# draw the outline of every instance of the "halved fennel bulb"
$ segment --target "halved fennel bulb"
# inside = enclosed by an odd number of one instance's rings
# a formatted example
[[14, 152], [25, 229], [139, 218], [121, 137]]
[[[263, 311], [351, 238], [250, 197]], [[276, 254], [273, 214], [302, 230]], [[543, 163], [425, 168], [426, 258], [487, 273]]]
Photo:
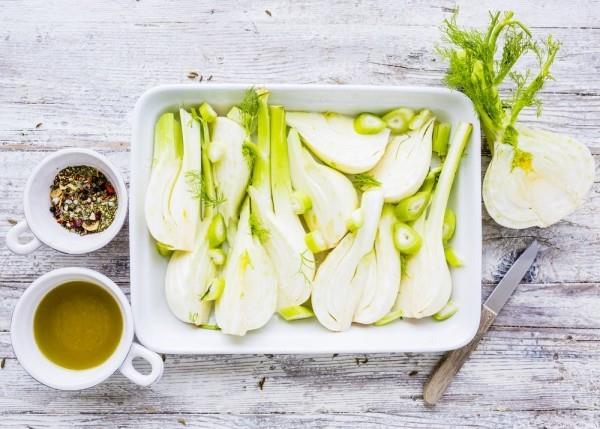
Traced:
[[373, 251], [361, 260], [354, 281], [359, 277], [359, 272], [364, 269], [370, 273], [365, 278], [362, 285], [356, 285], [363, 288], [362, 296], [355, 311], [353, 320], [358, 323], [369, 324], [376, 322], [389, 313], [393, 306], [397, 297], [401, 278], [401, 263], [400, 254], [394, 245], [393, 238], [393, 226], [396, 220], [392, 206], [385, 205], [379, 222]]
[[346, 223], [358, 205], [358, 199], [356, 191], [350, 180], [338, 171], [316, 161], [308, 151], [302, 147], [298, 133], [295, 129], [290, 129], [288, 136], [288, 146], [290, 169], [293, 188], [309, 196], [312, 207], [302, 215], [305, 221], [311, 231], [319, 231], [325, 239], [325, 248], [332, 248], [341, 240], [348, 230]]
[[201, 223], [198, 229], [193, 251], [175, 251], [172, 256], [167, 267], [165, 282], [165, 293], [168, 305], [172, 313], [182, 321], [199, 325], [208, 322], [212, 306], [210, 302], [204, 302], [200, 299], [207, 290], [210, 283], [217, 275], [217, 270], [209, 255], [209, 248], [206, 244], [207, 233], [210, 222], [205, 221]]
[[413, 194], [419, 189], [428, 173], [432, 156], [432, 137], [434, 126], [434, 119], [430, 118], [420, 129], [403, 134], [392, 136], [383, 156], [379, 163], [368, 173], [379, 182], [384, 192], [385, 202], [397, 202]]
[[[254, 212], [263, 227], [268, 232], [263, 240], [265, 248], [271, 260], [278, 279], [278, 300], [277, 309], [281, 310], [304, 303], [310, 297], [311, 285], [315, 271], [315, 263], [314, 256], [307, 247], [304, 240], [305, 232], [301, 223], [293, 208], [291, 198], [292, 190], [289, 167], [286, 134], [285, 113], [282, 106], [270, 106], [270, 112], [271, 134], [270, 132], [271, 151], [270, 164], [271, 174], [270, 193], [268, 186], [263, 192], [253, 186], [249, 187], [248, 192], [253, 203]], [[273, 204], [271, 210], [271, 196]]]
[[414, 223], [413, 228], [422, 238], [422, 244], [418, 252], [407, 260], [404, 270], [405, 274], [402, 278], [398, 298], [394, 310], [401, 310], [403, 317], [411, 318], [421, 318], [433, 315], [446, 305], [451, 295], [452, 289], [452, 281], [450, 271], [445, 258], [443, 239], [443, 223], [448, 200], [455, 176], [465, 147], [469, 139], [472, 128], [472, 124], [460, 123], [457, 127], [451, 141], [446, 159], [442, 167], [438, 182], [432, 197], [430, 206]]
[[588, 148], [581, 143], [565, 135], [541, 130], [518, 127], [519, 138], [518, 143], [519, 149], [531, 154], [531, 161], [515, 165], [514, 159], [516, 155], [513, 145], [498, 143], [494, 144], [494, 154], [485, 176], [483, 184], [483, 197], [487, 211], [498, 224], [511, 228], [546, 227], [555, 223], [571, 213], [581, 205], [585, 196], [589, 192], [594, 180], [594, 161]]
[[268, 322], [276, 309], [277, 301], [277, 278], [268, 255], [257, 237], [252, 234], [250, 227], [250, 205], [247, 199], [242, 207], [238, 226], [226, 264], [224, 272], [225, 286], [221, 296], [217, 301], [215, 307], [215, 315], [217, 323], [223, 333], [241, 336], [246, 334], [250, 330], [258, 329]]
[[382, 157], [388, 142], [390, 130], [386, 128], [375, 134], [358, 134], [354, 128], [354, 118], [336, 113], [288, 112], [287, 117], [287, 124], [297, 130], [308, 147], [324, 162], [342, 172], [352, 174], [363, 173], [373, 168]]
[[251, 172], [250, 167], [243, 155], [242, 147], [247, 136], [244, 128], [230, 118], [218, 117], [212, 125], [212, 140], [210, 145], [212, 152], [217, 152], [211, 157], [214, 167], [214, 175], [216, 184], [223, 197], [224, 201], [219, 208], [225, 219], [227, 226], [237, 223], [239, 208], [245, 194]]
[[181, 168], [173, 188], [170, 205], [171, 211], [175, 224], [171, 241], [166, 243], [174, 249], [191, 251], [193, 248], [196, 231], [200, 217], [200, 200], [196, 194], [194, 187], [190, 182], [190, 175], [201, 175], [201, 134], [200, 123], [196, 120], [184, 109], [180, 109], [183, 140], [183, 156]]
[[159, 119], [155, 127], [154, 150], [151, 174], [145, 196], [145, 216], [148, 229], [155, 240], [171, 248], [176, 244], [174, 232], [176, 228], [175, 220], [171, 214], [170, 202], [174, 186], [180, 171], [183, 151], [182, 144], [181, 125], [173, 113], [165, 113]]
[[353, 321], [356, 310], [363, 294], [365, 283], [371, 281], [374, 275], [371, 265], [368, 260], [364, 262], [365, 268], [358, 269], [365, 256], [372, 253], [383, 205], [383, 192], [377, 188], [373, 188], [366, 191], [362, 197], [361, 207], [364, 213], [364, 225], [354, 233], [347, 234], [342, 240], [327, 256], [318, 269], [313, 284], [312, 304], [315, 314], [322, 325], [333, 331], [342, 331], [348, 329]]
[[[451, 87], [465, 93], [471, 100], [478, 115], [492, 155], [492, 160], [486, 172], [483, 187], [483, 197], [488, 213], [498, 224], [510, 228], [520, 229], [534, 226], [547, 227], [571, 213], [581, 205], [594, 180], [594, 163], [591, 153], [585, 146], [566, 136], [545, 131], [524, 128], [518, 125], [518, 118], [523, 109], [533, 107], [541, 114], [542, 101], [536, 94], [543, 89], [546, 81], [554, 79], [551, 68], [562, 44], [549, 35], [542, 40], [535, 40], [530, 30], [511, 11], [490, 13], [490, 23], [486, 30], [459, 27], [456, 15], [444, 21], [442, 28], [446, 44], [437, 50], [450, 64], [444, 81]], [[536, 63], [537, 67], [519, 67], [520, 59], [527, 56], [534, 58], [528, 65]], [[493, 53], [502, 51], [501, 58]]]

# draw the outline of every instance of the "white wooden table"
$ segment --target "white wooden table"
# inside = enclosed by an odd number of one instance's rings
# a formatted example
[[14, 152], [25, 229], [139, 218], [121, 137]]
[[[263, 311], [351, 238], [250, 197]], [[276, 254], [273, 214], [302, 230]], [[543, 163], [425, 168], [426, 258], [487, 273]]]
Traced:
[[[151, 427], [327, 427], [430, 427], [447, 426], [598, 427], [600, 419], [600, 191], [597, 181], [584, 207], [564, 221], [548, 229], [515, 231], [500, 228], [484, 215], [483, 296], [487, 296], [520, 249], [535, 236], [546, 246], [542, 255], [437, 408], [427, 408], [422, 402], [422, 384], [440, 354], [318, 355], [165, 356], [165, 377], [153, 388], [137, 388], [118, 374], [100, 386], [77, 393], [53, 391], [33, 381], [16, 362], [9, 340], [10, 315], [18, 298], [32, 280], [55, 267], [87, 266], [109, 275], [127, 292], [129, 278], [127, 227], [110, 246], [84, 257], [70, 257], [44, 247], [26, 258], [10, 254], [2, 242], [11, 224], [22, 217], [22, 192], [29, 172], [49, 152], [69, 146], [89, 147], [107, 154], [127, 175], [131, 109], [144, 90], [158, 84], [180, 82], [203, 86], [207, 81], [259, 83], [280, 82], [440, 85], [444, 66], [434, 53], [439, 23], [453, 12], [454, 1], [297, 0], [254, 2], [247, 0], [200, 1], [128, 0], [67, 1], [0, 0], [0, 242], [0, 425], [36, 427], [64, 426]], [[551, 32], [564, 43], [554, 68], [557, 81], [549, 83], [543, 93], [545, 107], [540, 126], [569, 133], [589, 144], [598, 161], [600, 154], [600, 2], [595, 0], [485, 1], [460, 1], [462, 21], [484, 26], [488, 9], [511, 9], [540, 36]], [[534, 121], [533, 112], [526, 112], [525, 119]], [[200, 77], [187, 78], [192, 71]]]

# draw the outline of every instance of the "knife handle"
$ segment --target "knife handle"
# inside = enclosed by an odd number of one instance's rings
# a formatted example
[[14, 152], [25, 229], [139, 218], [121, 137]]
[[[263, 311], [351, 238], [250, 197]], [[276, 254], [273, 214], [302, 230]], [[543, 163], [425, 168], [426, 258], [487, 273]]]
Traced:
[[461, 348], [448, 352], [434, 369], [424, 387], [423, 397], [426, 404], [433, 405], [440, 399], [465, 361], [476, 347], [493, 322], [497, 314], [483, 304], [482, 309], [479, 327], [474, 337], [468, 344]]

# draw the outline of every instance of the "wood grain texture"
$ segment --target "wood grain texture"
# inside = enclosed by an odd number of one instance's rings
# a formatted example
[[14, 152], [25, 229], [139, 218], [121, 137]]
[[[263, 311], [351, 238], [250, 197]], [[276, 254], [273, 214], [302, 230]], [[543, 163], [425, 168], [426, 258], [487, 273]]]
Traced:
[[[273, 82], [396, 85], [440, 85], [444, 67], [432, 48], [440, 40], [439, 23], [460, 7], [461, 21], [484, 26], [488, 9], [511, 9], [541, 37], [551, 32], [564, 43], [553, 70], [557, 80], [543, 88], [544, 115], [538, 120], [530, 110], [522, 116], [525, 123], [568, 133], [588, 144], [600, 165], [600, 1], [592, 0], [528, 2], [516, 0], [471, 2], [436, 0], [330, 0], [265, 1], [239, 0], [166, 2], [161, 0], [79, 2], [74, 0], [0, 0], [0, 363], [0, 425], [8, 427], [262, 427], [428, 427], [600, 427], [600, 262], [600, 187], [597, 181], [583, 208], [551, 228], [510, 231], [494, 224], [484, 212], [483, 297], [487, 296], [521, 250], [535, 236], [544, 246], [543, 252], [438, 405], [433, 410], [422, 403], [422, 386], [440, 354], [224, 356], [167, 356], [165, 378], [150, 389], [139, 389], [117, 374], [98, 387], [81, 392], [55, 392], [32, 381], [15, 360], [9, 338], [10, 316], [18, 298], [31, 281], [52, 268], [74, 265], [94, 268], [112, 277], [127, 293], [129, 280], [127, 226], [109, 246], [84, 257], [70, 257], [43, 247], [29, 257], [11, 255], [3, 244], [6, 232], [22, 215], [22, 191], [29, 172], [49, 152], [68, 146], [88, 147], [105, 153], [128, 177], [129, 117], [136, 100], [146, 89], [163, 82], [206, 86], [209, 76], [212, 82], [268, 83]], [[202, 82], [186, 77], [192, 70], [202, 75]]]

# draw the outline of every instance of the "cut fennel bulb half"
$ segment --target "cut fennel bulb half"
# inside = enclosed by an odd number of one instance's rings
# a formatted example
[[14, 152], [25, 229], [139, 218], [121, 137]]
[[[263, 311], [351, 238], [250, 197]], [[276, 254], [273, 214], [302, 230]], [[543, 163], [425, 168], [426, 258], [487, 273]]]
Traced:
[[383, 210], [381, 218], [379, 222], [373, 251], [362, 259], [353, 282], [358, 280], [360, 270], [364, 269], [369, 273], [365, 278], [362, 285], [356, 285], [362, 288], [363, 292], [354, 314], [354, 322], [365, 324], [370, 324], [376, 322], [389, 313], [393, 306], [397, 297], [400, 284], [401, 272], [401, 263], [400, 254], [394, 245], [393, 236], [393, 226], [396, 220], [393, 207], [386, 205]]
[[298, 133], [295, 129], [291, 129], [288, 135], [288, 145], [289, 159], [292, 183], [295, 190], [309, 196], [312, 207], [304, 213], [304, 220], [311, 231], [320, 231], [325, 241], [325, 248], [333, 248], [348, 231], [347, 222], [358, 205], [358, 199], [356, 191], [350, 180], [338, 171], [316, 161], [310, 153], [302, 146]]
[[431, 164], [432, 154], [432, 137], [435, 119], [431, 118], [419, 129], [400, 135], [392, 136], [383, 156], [377, 165], [370, 171], [370, 175], [380, 183], [384, 193], [385, 202], [397, 202], [413, 194], [420, 188], [428, 173]]
[[239, 207], [244, 197], [250, 176], [251, 170], [249, 165], [243, 154], [243, 145], [246, 138], [246, 133], [243, 127], [231, 119], [218, 116], [212, 125], [212, 140], [210, 144], [211, 152], [215, 152], [212, 157], [215, 182], [224, 199], [222, 204], [219, 208], [225, 219], [227, 226], [237, 223]]
[[431, 204], [415, 222], [413, 228], [422, 238], [422, 244], [418, 252], [408, 259], [405, 266], [395, 310], [400, 310], [405, 318], [421, 318], [433, 315], [446, 305], [451, 296], [452, 288], [452, 280], [449, 268], [445, 257], [443, 241], [443, 224], [448, 200], [459, 164], [472, 130], [472, 124], [460, 123], [456, 128], [434, 192], [431, 200]]
[[200, 177], [201, 173], [201, 132], [200, 123], [196, 120], [184, 109], [180, 109], [180, 113], [183, 141], [183, 156], [181, 168], [173, 188], [170, 204], [171, 212], [175, 225], [170, 242], [163, 242], [174, 249], [191, 251], [193, 248], [196, 231], [200, 218], [200, 200], [197, 190], [198, 185], [195, 178]]
[[545, 227], [552, 225], [571, 213], [581, 205], [585, 196], [589, 192], [594, 180], [594, 160], [588, 148], [581, 143], [565, 135], [540, 130], [518, 127], [518, 149], [531, 154], [531, 159], [521, 163], [513, 161], [517, 155], [513, 145], [499, 143], [495, 144], [492, 160], [486, 172], [483, 184], [483, 197], [486, 208], [491, 217], [500, 225], [511, 228], [520, 229], [534, 226]]
[[342, 172], [352, 174], [363, 173], [373, 168], [382, 157], [388, 142], [390, 131], [387, 127], [375, 134], [358, 134], [354, 127], [354, 118], [335, 113], [287, 112], [287, 125], [296, 129], [302, 137], [308, 147], [324, 162]]
[[282, 106], [270, 106], [270, 143], [271, 194], [268, 188], [250, 186], [248, 190], [252, 203], [254, 213], [267, 233], [263, 241], [278, 279], [278, 310], [304, 303], [310, 297], [311, 285], [315, 271], [315, 263], [314, 256], [307, 247], [304, 239], [305, 233], [304, 229], [292, 206], [292, 188], [290, 176], [286, 135], [285, 113]]
[[365, 282], [370, 282], [375, 274], [370, 261], [362, 259], [368, 254], [373, 255], [373, 249], [383, 205], [383, 192], [377, 188], [373, 188], [363, 193], [361, 207], [364, 213], [364, 225], [354, 233], [347, 234], [338, 245], [327, 256], [318, 269], [313, 284], [312, 304], [315, 314], [322, 325], [333, 331], [343, 331], [350, 327], [358, 305], [363, 294]]
[[268, 322], [276, 310], [277, 300], [277, 278], [268, 255], [257, 237], [252, 234], [250, 227], [250, 205], [247, 199], [242, 207], [237, 230], [228, 257], [224, 271], [225, 287], [215, 306], [215, 316], [218, 325], [225, 334], [244, 336], [248, 331], [260, 328]]
[[172, 256], [167, 267], [165, 282], [165, 293], [168, 305], [172, 313], [182, 321], [198, 325], [208, 322], [212, 306], [210, 302], [202, 302], [201, 298], [207, 290], [210, 283], [215, 277], [217, 272], [214, 264], [209, 256], [209, 248], [206, 244], [206, 239], [209, 222], [203, 222], [199, 225], [193, 251], [175, 251]]
[[173, 113], [165, 113], [159, 119], [155, 127], [154, 150], [151, 174], [145, 196], [145, 215], [147, 226], [154, 239], [163, 244], [168, 248], [173, 248], [176, 243], [175, 238], [176, 224], [171, 212], [170, 204], [173, 191], [181, 166], [183, 148], [182, 144], [181, 125]]

